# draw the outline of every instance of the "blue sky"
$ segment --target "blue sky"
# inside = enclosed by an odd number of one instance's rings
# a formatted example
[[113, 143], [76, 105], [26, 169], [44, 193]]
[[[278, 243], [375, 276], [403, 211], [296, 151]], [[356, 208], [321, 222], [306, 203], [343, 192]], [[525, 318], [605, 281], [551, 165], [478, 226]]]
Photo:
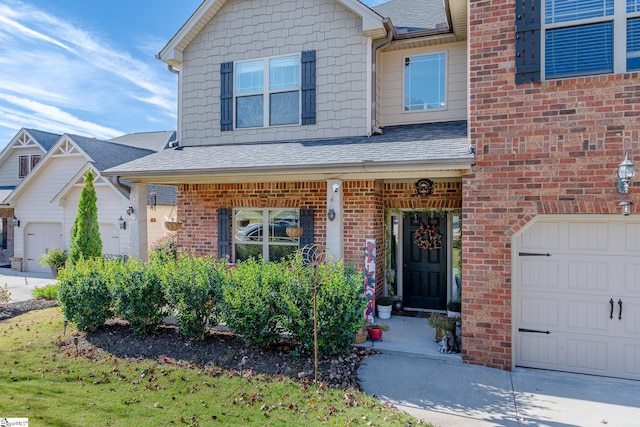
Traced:
[[[0, 0], [0, 149], [4, 147], [23, 126], [58, 133], [70, 133], [106, 139], [126, 133], [176, 129], [177, 78], [155, 56], [179, 29], [200, 4], [202, 0]], [[385, 1], [381, 0], [362, 1], [371, 6]]]

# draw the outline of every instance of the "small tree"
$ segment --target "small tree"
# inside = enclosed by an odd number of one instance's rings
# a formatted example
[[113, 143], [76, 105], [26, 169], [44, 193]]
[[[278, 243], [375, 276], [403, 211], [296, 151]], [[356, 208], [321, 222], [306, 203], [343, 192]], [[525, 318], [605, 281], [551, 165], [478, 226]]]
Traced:
[[102, 252], [102, 245], [97, 216], [97, 197], [93, 183], [94, 177], [91, 171], [88, 171], [85, 177], [85, 183], [80, 196], [78, 207], [78, 213], [73, 226], [70, 251], [68, 259], [68, 263], [72, 265], [81, 258], [88, 259], [101, 256]]

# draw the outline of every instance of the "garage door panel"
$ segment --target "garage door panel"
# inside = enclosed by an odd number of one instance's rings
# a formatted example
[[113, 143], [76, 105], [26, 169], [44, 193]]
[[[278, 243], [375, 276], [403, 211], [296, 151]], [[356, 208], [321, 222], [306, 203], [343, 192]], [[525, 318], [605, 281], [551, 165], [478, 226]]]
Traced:
[[608, 288], [609, 264], [605, 262], [597, 262], [588, 258], [582, 261], [574, 260], [568, 262], [568, 278], [567, 283], [569, 288], [578, 291], [584, 291], [605, 290]]
[[567, 369], [572, 371], [589, 373], [602, 375], [606, 371], [609, 366], [609, 355], [607, 342], [586, 339], [574, 338], [566, 339]]
[[552, 369], [559, 364], [559, 343], [556, 338], [551, 336], [528, 333], [519, 335], [519, 346], [517, 346], [520, 350], [519, 358], [529, 366], [532, 367], [547, 369]]
[[559, 305], [557, 300], [550, 298], [546, 298], [539, 296], [524, 296], [521, 298], [520, 315], [520, 325], [524, 328], [534, 329], [553, 328], [558, 328], [559, 324]]
[[[616, 329], [622, 329], [624, 335], [630, 338], [640, 338], [640, 302], [632, 299], [619, 298], [615, 303], [614, 316], [614, 320], [623, 324], [619, 326], [614, 324]], [[622, 301], [622, 313], [620, 313], [620, 307], [617, 301]], [[622, 316], [622, 320], [618, 318]]]
[[637, 257], [635, 260], [632, 259], [626, 262], [624, 266], [625, 275], [624, 282], [624, 286], [625, 294], [637, 297], [640, 297], [640, 264], [636, 264], [638, 263]]
[[578, 251], [582, 251], [605, 250], [609, 248], [609, 224], [604, 222], [570, 222], [568, 225], [568, 243], [567, 247], [573, 252]]
[[634, 223], [626, 224], [625, 228], [624, 239], [625, 244], [624, 247], [626, 251], [640, 253], [640, 224]]
[[522, 261], [521, 266], [522, 276], [521, 274], [522, 285], [522, 289], [557, 288], [558, 270], [559, 267], [557, 262], [530, 258]]
[[624, 361], [623, 362], [625, 376], [631, 378], [640, 378], [640, 344], [635, 343], [631, 342], [623, 343], [621, 350], [623, 354]]
[[567, 301], [567, 318], [566, 329], [576, 333], [594, 333], [600, 335], [608, 334], [611, 319], [608, 317], [610, 313], [610, 305], [604, 300], [596, 300], [592, 298], [591, 300], [579, 299], [571, 299]]
[[522, 236], [522, 243], [521, 248], [526, 249], [554, 248], [559, 249], [559, 233], [558, 224], [550, 222], [548, 223], [538, 222], [540, 223], [533, 224], [531, 228], [531, 232]]

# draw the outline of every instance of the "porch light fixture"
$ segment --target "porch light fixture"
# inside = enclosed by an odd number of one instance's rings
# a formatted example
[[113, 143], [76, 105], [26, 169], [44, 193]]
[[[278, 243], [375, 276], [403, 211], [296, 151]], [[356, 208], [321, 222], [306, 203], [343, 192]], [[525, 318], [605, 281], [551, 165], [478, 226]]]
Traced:
[[331, 207], [328, 211], [328, 212], [327, 216], [330, 221], [333, 221], [335, 219], [336, 215], [335, 210], [332, 208]]
[[133, 215], [134, 211], [134, 210], [133, 206], [129, 205], [126, 211], [126, 212], [129, 216]]
[[119, 226], [121, 230], [126, 230], [126, 222], [121, 215], [118, 221], [119, 225]]
[[17, 219], [15, 215], [14, 214], [12, 221], [13, 225], [17, 227], [20, 227], [20, 220]]
[[629, 216], [631, 213], [631, 206], [634, 204], [630, 201], [623, 201], [619, 203], [620, 209], [621, 207], [621, 212], [623, 216]]
[[628, 194], [629, 190], [629, 186], [631, 182], [635, 176], [635, 166], [633, 162], [629, 159], [628, 153], [626, 153], [624, 161], [619, 165], [617, 173], [617, 186], [619, 194]]

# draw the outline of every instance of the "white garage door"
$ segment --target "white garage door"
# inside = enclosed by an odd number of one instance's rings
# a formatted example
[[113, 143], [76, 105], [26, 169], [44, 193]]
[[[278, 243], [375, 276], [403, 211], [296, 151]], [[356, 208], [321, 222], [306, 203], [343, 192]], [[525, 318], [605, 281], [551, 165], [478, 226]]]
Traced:
[[54, 223], [31, 223], [26, 225], [25, 230], [25, 254], [26, 256], [25, 271], [32, 272], [50, 272], [50, 268], [41, 266], [37, 259], [40, 255], [45, 253], [52, 248], [61, 248], [63, 240], [62, 235], [62, 225]]
[[513, 311], [515, 331], [515, 365], [633, 379], [640, 379], [640, 220], [596, 219], [585, 220], [540, 219], [516, 238], [514, 243], [515, 269], [514, 304]]

